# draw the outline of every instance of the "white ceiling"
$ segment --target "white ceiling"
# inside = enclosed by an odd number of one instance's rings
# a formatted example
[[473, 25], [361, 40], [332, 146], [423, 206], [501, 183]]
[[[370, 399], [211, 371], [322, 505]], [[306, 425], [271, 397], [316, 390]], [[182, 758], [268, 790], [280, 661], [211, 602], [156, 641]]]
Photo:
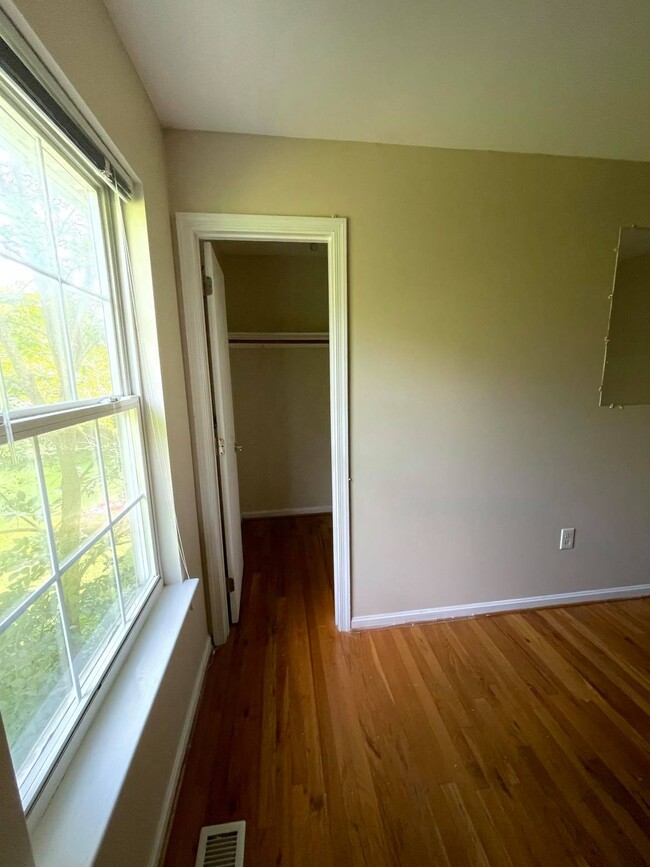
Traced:
[[104, 0], [166, 127], [318, 138], [650, 160], [650, 0], [232, 0]]

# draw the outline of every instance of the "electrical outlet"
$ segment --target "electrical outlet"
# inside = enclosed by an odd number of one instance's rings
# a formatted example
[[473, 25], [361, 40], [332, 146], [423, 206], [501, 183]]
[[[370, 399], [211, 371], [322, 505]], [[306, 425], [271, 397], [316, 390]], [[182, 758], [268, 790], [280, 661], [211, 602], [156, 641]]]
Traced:
[[559, 545], [560, 550], [565, 550], [574, 548], [575, 536], [575, 528], [566, 528], [561, 530], [560, 547]]

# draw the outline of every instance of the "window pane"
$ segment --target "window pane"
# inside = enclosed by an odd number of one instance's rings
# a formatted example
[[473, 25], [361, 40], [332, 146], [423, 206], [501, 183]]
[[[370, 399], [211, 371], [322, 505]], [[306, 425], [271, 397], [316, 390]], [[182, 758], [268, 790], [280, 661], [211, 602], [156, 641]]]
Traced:
[[0, 622], [8, 615], [32, 592], [51, 575], [51, 567], [41, 501], [34, 457], [33, 441], [28, 440], [15, 443], [13, 456], [8, 445], [0, 446]]
[[98, 216], [97, 194], [87, 183], [67, 169], [58, 159], [46, 151], [44, 157], [52, 221], [56, 242], [58, 262], [62, 279], [89, 291], [99, 294], [102, 288], [98, 263], [98, 254], [104, 255], [100, 246], [97, 250], [93, 222]]
[[107, 482], [111, 513], [113, 519], [130, 503], [145, 492], [141, 445], [137, 410], [133, 409], [113, 416], [104, 418], [99, 421], [101, 443]]
[[82, 672], [115, 633], [121, 623], [114, 565], [108, 532], [82, 557], [63, 574], [62, 583], [70, 630], [73, 657], [78, 671]]
[[57, 713], [72, 695], [72, 683], [66, 656], [56, 592], [53, 588], [44, 593], [31, 607], [0, 636], [0, 709], [11, 749], [14, 766], [19, 769]]
[[53, 523], [57, 554], [61, 564], [78, 550], [89, 538], [107, 525], [108, 518], [99, 468], [95, 422], [91, 421], [42, 435], [39, 439], [48, 496]]
[[74, 399], [74, 388], [67, 362], [65, 325], [63, 319], [57, 282], [34, 271], [26, 266], [17, 264], [0, 255], [0, 357], [11, 409], [62, 402]]
[[148, 531], [147, 503], [143, 501], [127, 513], [115, 526], [114, 531], [120, 578], [125, 608], [127, 612], [149, 585], [153, 576], [153, 568], [151, 554], [151, 542]]
[[117, 390], [113, 388], [107, 334], [107, 324], [104, 313], [110, 313], [109, 305], [100, 299], [72, 289], [64, 288], [66, 316], [78, 396], [81, 399], [111, 395]]
[[47, 218], [46, 201], [40, 166], [39, 144], [37, 138], [28, 132], [5, 110], [0, 107], [0, 252], [54, 274], [55, 270], [55, 255]]

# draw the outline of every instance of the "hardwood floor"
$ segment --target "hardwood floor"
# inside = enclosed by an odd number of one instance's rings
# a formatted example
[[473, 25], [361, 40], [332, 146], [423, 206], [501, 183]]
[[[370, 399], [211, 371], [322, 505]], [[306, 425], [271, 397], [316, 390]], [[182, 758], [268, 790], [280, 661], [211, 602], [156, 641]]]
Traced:
[[246, 866], [339, 867], [411, 867], [475, 865], [626, 865], [650, 864], [650, 599], [551, 609], [342, 635], [333, 626], [331, 524], [327, 516], [253, 520], [244, 523], [246, 570], [242, 620], [210, 665], [165, 861], [166, 867], [193, 867], [201, 825], [246, 819]]

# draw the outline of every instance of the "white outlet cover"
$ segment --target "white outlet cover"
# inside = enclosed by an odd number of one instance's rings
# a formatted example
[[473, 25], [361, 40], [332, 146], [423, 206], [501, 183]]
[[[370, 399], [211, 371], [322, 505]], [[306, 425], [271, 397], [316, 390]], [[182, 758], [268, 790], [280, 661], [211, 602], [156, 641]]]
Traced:
[[561, 530], [560, 545], [560, 550], [566, 550], [574, 548], [575, 536], [575, 528], [565, 528]]

